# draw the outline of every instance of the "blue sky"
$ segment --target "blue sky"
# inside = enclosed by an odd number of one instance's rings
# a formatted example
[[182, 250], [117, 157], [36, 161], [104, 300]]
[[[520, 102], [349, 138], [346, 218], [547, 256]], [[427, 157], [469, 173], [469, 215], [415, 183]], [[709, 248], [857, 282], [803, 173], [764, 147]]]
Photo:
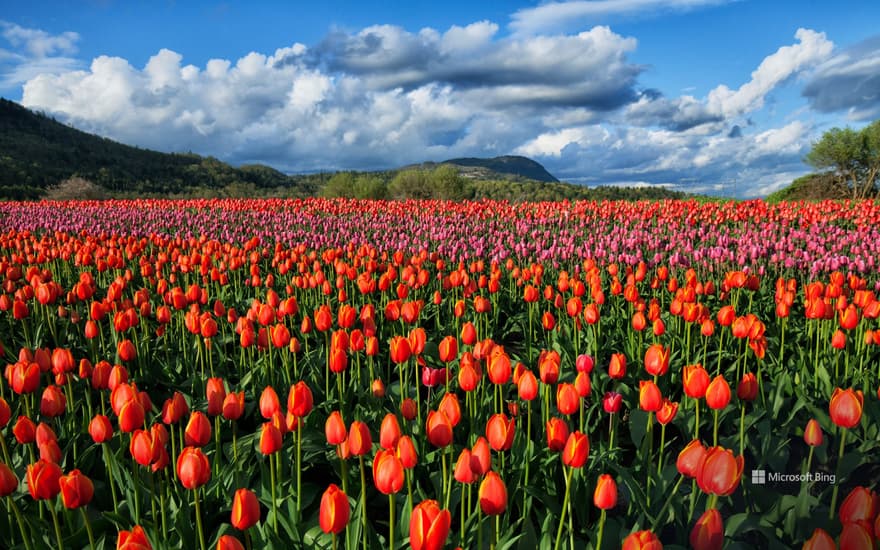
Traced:
[[810, 170], [801, 160], [813, 141], [832, 126], [860, 127], [880, 116], [880, 5], [875, 0], [827, 1], [713, 0], [575, 0], [564, 2], [297, 2], [93, 1], [75, 2], [7, 2], [0, 16], [0, 94], [79, 128], [139, 146], [212, 155], [235, 164], [259, 162], [290, 172], [341, 169], [378, 169], [461, 156], [527, 155], [540, 162], [561, 179], [591, 185], [657, 185], [712, 194], [745, 197], [763, 196]]

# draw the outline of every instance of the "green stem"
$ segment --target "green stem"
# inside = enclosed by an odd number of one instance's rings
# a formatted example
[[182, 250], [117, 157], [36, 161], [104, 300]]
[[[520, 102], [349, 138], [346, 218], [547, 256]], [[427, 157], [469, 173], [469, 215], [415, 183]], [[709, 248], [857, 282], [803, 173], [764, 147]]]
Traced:
[[670, 504], [672, 500], [684, 478], [684, 475], [679, 475], [678, 479], [672, 491], [669, 496], [665, 499], [664, 503], [659, 512], [655, 518], [652, 523], [651, 530], [655, 532], [666, 510]]
[[89, 540], [91, 550], [95, 550], [95, 543], [93, 531], [87, 514], [84, 507], [79, 507], [87, 532]]
[[606, 510], [602, 508], [600, 515], [599, 525], [599, 529], [597, 539], [596, 549], [601, 550], [602, 543], [604, 530], [604, 526], [606, 517]]
[[11, 494], [7, 496], [7, 501], [15, 516], [19, 527], [26, 550], [32, 550], [29, 537], [26, 531], [24, 522], [19, 509], [15, 503], [15, 502]]
[[744, 403], [741, 407], [740, 425], [739, 442], [739, 454], [742, 455], [744, 448], [744, 429], [745, 407]]
[[571, 474], [573, 469], [569, 467], [565, 469], [565, 478], [566, 486], [561, 514], [559, 525], [557, 531], [554, 547], [554, 550], [559, 550], [562, 536], [563, 527], [565, 524], [564, 517], [567, 510], [570, 497], [570, 488]]
[[665, 443], [665, 433], [666, 425], [661, 423], [661, 439], [660, 450], [658, 458], [657, 473], [658, 479], [661, 473], [663, 462], [663, 458]]
[[840, 430], [841, 434], [837, 465], [836, 468], [837, 475], [836, 476], [836, 482], [833, 489], [831, 504], [829, 512], [829, 519], [833, 519], [835, 515], [836, 503], [838, 495], [838, 491], [841, 480], [840, 464], [844, 453], [845, 442], [847, 434], [847, 430], [841, 427]]
[[365, 506], [366, 506], [366, 491], [365, 472], [363, 455], [359, 455], [359, 459], [361, 483], [361, 508], [362, 526], [363, 530], [362, 535], [362, 545], [365, 550], [367, 549], [367, 518]]
[[274, 453], [269, 456], [270, 481], [271, 485], [271, 491], [273, 515], [273, 526], [276, 535], [278, 534], [277, 511], [276, 486], [276, 477], [273, 456], [274, 458]]
[[200, 549], [203, 550], [206, 548], [200, 508], [200, 502], [198, 494], [199, 490], [197, 487], [193, 491], [194, 501], [196, 512], [196, 519], [200, 545]]
[[713, 441], [713, 446], [718, 446], [718, 419], [719, 409], [714, 409], [714, 418]]
[[[297, 491], [296, 518], [297, 524], [301, 519], [301, 487], [302, 443], [302, 426], [297, 425], [296, 468]], [[298, 418], [296, 422], [300, 422]]]
[[388, 494], [389, 510], [389, 550], [394, 550], [395, 519], [395, 510], [393, 494]]
[[60, 525], [58, 519], [56, 510], [53, 502], [47, 501], [46, 504], [52, 517], [56, 537], [59, 550], [64, 550], [63, 539], [61, 533]]

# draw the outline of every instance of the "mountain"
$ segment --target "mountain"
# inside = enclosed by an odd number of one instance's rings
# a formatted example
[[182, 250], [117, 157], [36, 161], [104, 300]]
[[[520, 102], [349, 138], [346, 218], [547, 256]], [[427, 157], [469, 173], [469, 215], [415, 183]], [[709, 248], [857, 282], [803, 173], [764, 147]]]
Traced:
[[444, 165], [450, 165], [456, 168], [460, 175], [468, 179], [480, 181], [495, 180], [532, 181], [550, 183], [559, 183], [558, 179], [551, 174], [539, 163], [526, 157], [510, 155], [491, 158], [455, 158], [439, 162], [427, 162], [417, 165], [412, 165], [401, 168], [401, 170], [414, 169], [432, 169]]
[[478, 158], [457, 158], [444, 161], [443, 164], [450, 164], [463, 168], [463, 175], [467, 176], [471, 172], [467, 169], [477, 169], [481, 168], [502, 174], [517, 176], [535, 181], [557, 183], [558, 179], [551, 174], [539, 163], [531, 159], [520, 156], [502, 156], [488, 159]]
[[537, 162], [521, 156], [505, 156], [493, 158], [457, 158], [440, 163], [432, 162], [379, 172], [346, 172], [288, 175], [265, 165], [232, 166], [215, 158], [189, 153], [164, 153], [126, 145], [73, 128], [43, 114], [33, 112], [14, 102], [0, 98], [0, 200], [160, 197], [304, 197], [321, 195], [329, 197], [495, 199], [512, 201], [597, 200], [625, 200], [683, 198], [686, 194], [665, 189], [632, 189], [617, 187], [591, 188], [559, 181]]
[[17, 103], [0, 98], [0, 198], [31, 199], [44, 196], [48, 190], [71, 178], [89, 183], [98, 190], [114, 196], [155, 195], [197, 195], [216, 194], [223, 190], [237, 190], [244, 194], [256, 191], [268, 192], [282, 187], [287, 195], [306, 196], [317, 193], [319, 176], [289, 176], [267, 166], [253, 165], [236, 168], [214, 158], [190, 154], [168, 154], [126, 145], [72, 128], [44, 115], [30, 111]]

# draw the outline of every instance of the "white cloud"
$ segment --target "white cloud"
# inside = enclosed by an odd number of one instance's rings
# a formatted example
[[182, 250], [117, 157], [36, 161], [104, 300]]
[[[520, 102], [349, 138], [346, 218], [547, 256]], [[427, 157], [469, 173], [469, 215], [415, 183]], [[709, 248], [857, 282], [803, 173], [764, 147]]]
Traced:
[[57, 35], [53, 35], [42, 30], [22, 27], [16, 24], [0, 20], [0, 35], [10, 49], [0, 47], [0, 89], [8, 89], [20, 85], [41, 74], [57, 74], [75, 69], [81, 64], [71, 56], [77, 52], [76, 44], [80, 36], [71, 30]]
[[58, 54], [69, 55], [77, 52], [76, 43], [79, 39], [79, 35], [71, 31], [64, 32], [58, 35], [52, 35], [42, 30], [22, 27], [16, 24], [0, 20], [0, 35], [14, 47], [24, 50], [30, 58], [45, 58]]
[[533, 8], [520, 9], [511, 16], [510, 29], [519, 34], [534, 34], [551, 31], [567, 30], [574, 27], [601, 21], [610, 16], [622, 15], [629, 16], [635, 15], [643, 17], [650, 14], [672, 11], [684, 11], [701, 7], [726, 3], [732, 0], [572, 0], [574, 1], [549, 2]]
[[825, 34], [802, 28], [796, 31], [797, 44], [781, 47], [773, 54], [765, 58], [751, 76], [751, 80], [735, 91], [722, 84], [711, 91], [708, 96], [708, 106], [711, 111], [727, 117], [734, 117], [762, 108], [766, 94], [780, 84], [803, 70], [814, 67], [829, 57], [833, 50], [834, 44], [826, 38]]
[[[60, 64], [49, 70], [27, 74], [21, 102], [81, 128], [127, 143], [168, 151], [193, 151], [236, 163], [262, 162], [292, 172], [326, 169], [378, 169], [461, 156], [491, 156], [514, 153], [535, 157], [560, 179], [598, 184], [671, 185], [748, 196], [764, 192], [778, 183], [772, 174], [793, 174], [805, 169], [801, 160], [816, 129], [795, 119], [780, 127], [752, 127], [742, 119], [761, 109], [767, 95], [783, 83], [819, 68], [817, 75], [842, 71], [846, 65], [831, 58], [833, 45], [822, 33], [801, 29], [796, 35], [797, 42], [768, 55], [738, 90], [719, 86], [702, 99], [689, 95], [667, 98], [638, 86], [642, 68], [628, 59], [638, 42], [601, 25], [575, 34], [499, 35], [496, 23], [481, 21], [470, 25], [410, 32], [392, 25], [376, 25], [351, 34], [336, 30], [315, 46], [294, 44], [271, 53], [252, 52], [236, 60], [212, 59], [200, 66], [186, 64], [185, 55], [162, 48], [140, 68], [119, 57], [99, 56], [81, 71]], [[686, 3], [642, 1], [653, 9], [684, 8]], [[633, 2], [588, 2], [592, 9], [633, 6]], [[48, 66], [62, 58], [49, 57], [39, 60]], [[17, 70], [36, 66], [31, 58]], [[62, 52], [61, 44], [44, 51]]]
[[803, 93], [815, 110], [825, 113], [836, 112], [846, 112], [849, 119], [857, 121], [871, 120], [880, 116], [880, 36], [876, 36], [838, 53], [818, 67], [804, 88]]

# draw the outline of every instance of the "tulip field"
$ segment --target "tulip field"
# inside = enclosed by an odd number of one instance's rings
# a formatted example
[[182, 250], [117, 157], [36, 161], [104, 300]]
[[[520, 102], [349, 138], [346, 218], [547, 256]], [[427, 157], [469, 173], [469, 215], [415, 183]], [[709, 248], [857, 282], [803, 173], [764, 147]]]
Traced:
[[663, 201], [546, 203], [232, 199], [228, 200], [0, 203], [0, 434], [0, 547], [30, 550], [48, 548], [203, 549], [619, 549], [874, 549], [880, 536], [880, 230], [880, 202], [799, 203]]

